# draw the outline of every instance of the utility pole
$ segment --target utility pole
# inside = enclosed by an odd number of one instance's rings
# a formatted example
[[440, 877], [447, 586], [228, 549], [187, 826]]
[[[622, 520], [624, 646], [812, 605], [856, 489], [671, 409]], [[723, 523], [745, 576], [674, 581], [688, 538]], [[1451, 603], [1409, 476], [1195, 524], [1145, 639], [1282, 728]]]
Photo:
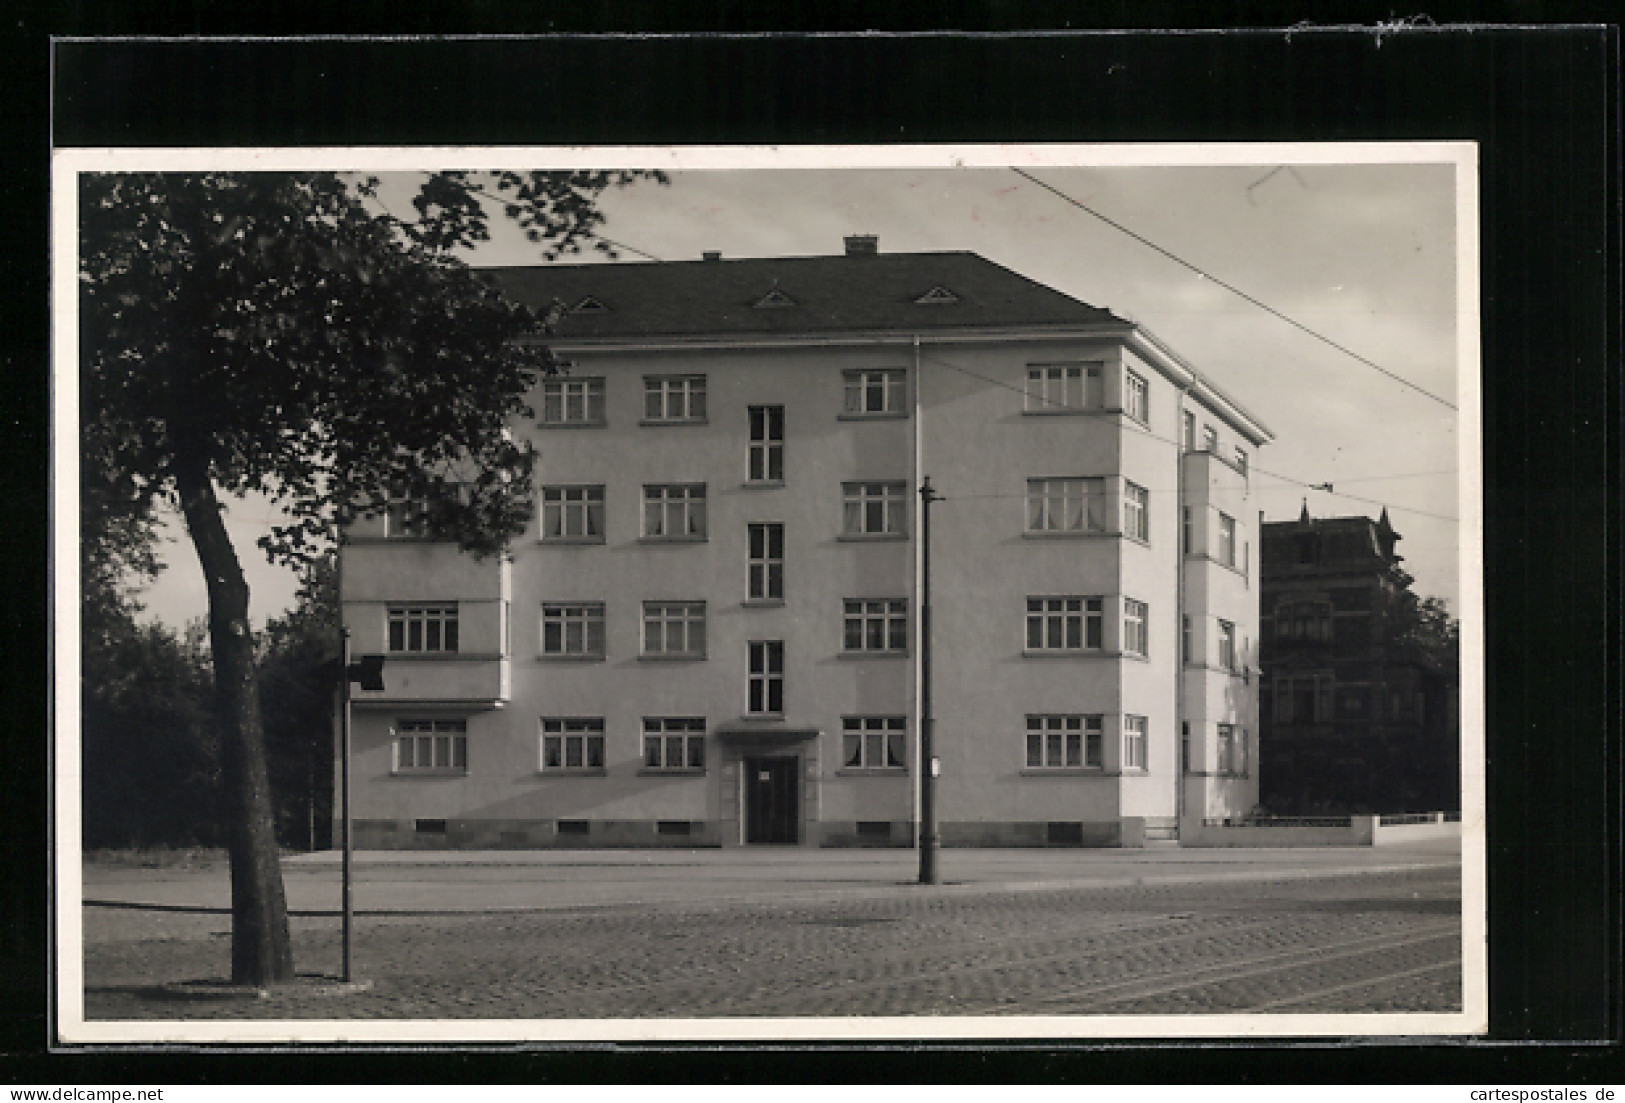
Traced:
[[921, 726], [920, 746], [921, 794], [920, 863], [919, 884], [938, 884], [937, 857], [937, 830], [935, 804], [935, 788], [937, 761], [934, 751], [934, 722], [931, 691], [930, 507], [936, 496], [927, 475], [921, 486], [921, 538], [922, 544], [920, 630], [921, 668], [920, 678]]
[[341, 631], [342, 644], [341, 655], [341, 785], [343, 845], [342, 854], [342, 982], [352, 982], [352, 930], [353, 926], [352, 875], [351, 744], [351, 683], [350, 630], [345, 626]]
[[357, 660], [351, 661], [349, 628], [343, 627], [341, 631], [341, 730], [340, 739], [342, 826], [343, 840], [342, 859], [342, 979], [346, 984], [352, 981], [353, 882], [352, 871], [353, 845], [351, 794], [351, 685], [358, 682], [364, 690], [380, 691], [384, 689], [382, 674], [384, 655], [363, 655]]

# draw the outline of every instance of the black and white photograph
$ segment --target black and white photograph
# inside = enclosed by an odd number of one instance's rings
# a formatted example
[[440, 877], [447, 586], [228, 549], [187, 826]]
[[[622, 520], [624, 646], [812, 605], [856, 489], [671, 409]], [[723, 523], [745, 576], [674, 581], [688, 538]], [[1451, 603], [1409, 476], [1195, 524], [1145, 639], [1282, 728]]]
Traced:
[[122, 150], [60, 150], [54, 163], [57, 505], [78, 515], [56, 538], [59, 723], [55, 748], [59, 1033], [68, 1042], [679, 1040], [1480, 1035], [1487, 1027], [1476, 148], [1472, 143], [1303, 143], [1245, 145]]

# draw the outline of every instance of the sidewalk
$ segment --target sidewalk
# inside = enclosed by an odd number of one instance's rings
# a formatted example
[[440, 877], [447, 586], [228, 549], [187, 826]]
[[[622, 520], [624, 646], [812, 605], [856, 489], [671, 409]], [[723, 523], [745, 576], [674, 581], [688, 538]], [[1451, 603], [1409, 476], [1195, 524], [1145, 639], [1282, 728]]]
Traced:
[[[833, 850], [762, 848], [713, 850], [379, 851], [359, 851], [354, 857], [353, 907], [361, 914], [447, 914], [544, 911], [611, 906], [780, 902], [792, 899], [871, 899], [926, 893], [951, 896], [1067, 889], [1277, 881], [1460, 867], [1459, 841], [1443, 840], [1384, 847], [1220, 850], [949, 849], [939, 852], [940, 886], [918, 886], [918, 853], [911, 850]], [[225, 870], [119, 869], [86, 865], [83, 893], [87, 905], [202, 911], [229, 910], [229, 873]], [[335, 851], [285, 857], [284, 878], [290, 911], [311, 915], [333, 913], [340, 905], [340, 855]]]

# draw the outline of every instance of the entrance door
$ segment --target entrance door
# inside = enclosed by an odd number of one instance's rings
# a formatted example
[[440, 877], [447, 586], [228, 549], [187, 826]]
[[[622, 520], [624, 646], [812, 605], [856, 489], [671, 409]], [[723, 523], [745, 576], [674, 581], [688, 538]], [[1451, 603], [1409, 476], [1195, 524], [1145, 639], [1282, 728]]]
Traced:
[[749, 757], [744, 760], [746, 797], [746, 842], [752, 844], [796, 844], [799, 840], [799, 798], [798, 759], [794, 756], [773, 756], [769, 757]]

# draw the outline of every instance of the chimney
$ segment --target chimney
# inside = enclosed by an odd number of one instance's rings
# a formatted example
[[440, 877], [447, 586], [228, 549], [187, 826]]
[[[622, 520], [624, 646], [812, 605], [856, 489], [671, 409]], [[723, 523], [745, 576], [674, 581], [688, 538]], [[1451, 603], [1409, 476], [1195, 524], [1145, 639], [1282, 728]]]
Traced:
[[708, 251], [702, 252], [702, 257], [703, 261], [710, 262], [720, 261], [721, 257], [721, 251]]
[[878, 251], [878, 239], [876, 235], [849, 235], [844, 238], [846, 256], [853, 256], [876, 255]]

